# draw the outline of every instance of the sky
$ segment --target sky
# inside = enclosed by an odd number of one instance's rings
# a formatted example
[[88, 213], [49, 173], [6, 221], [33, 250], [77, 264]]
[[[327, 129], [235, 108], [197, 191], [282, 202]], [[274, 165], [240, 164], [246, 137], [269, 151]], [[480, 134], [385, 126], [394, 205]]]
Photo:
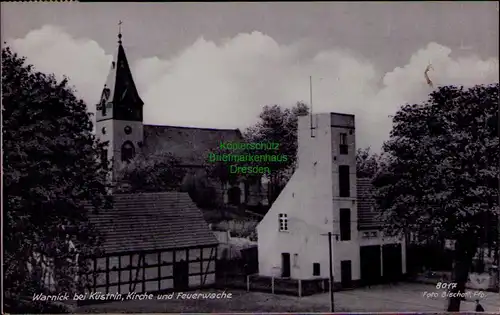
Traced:
[[123, 44], [144, 105], [144, 119], [146, 124], [172, 125], [217, 128], [245, 128], [255, 123], [263, 106], [276, 104], [289, 108], [299, 101], [310, 102], [309, 76], [312, 76], [313, 112], [338, 112], [356, 115], [357, 147], [370, 147], [377, 152], [391, 130], [391, 117], [404, 104], [425, 101], [432, 90], [425, 82], [424, 71], [430, 62], [434, 68], [428, 73], [435, 86], [488, 84], [499, 82], [499, 16], [497, 2], [411, 2], [383, 3], [299, 2], [223, 3], [32, 3], [10, 2], [1, 4], [1, 37], [13, 50], [27, 58], [39, 71], [53, 73], [60, 78], [67, 76], [78, 94], [94, 112], [112, 61], [117, 51], [118, 20], [122, 21]]

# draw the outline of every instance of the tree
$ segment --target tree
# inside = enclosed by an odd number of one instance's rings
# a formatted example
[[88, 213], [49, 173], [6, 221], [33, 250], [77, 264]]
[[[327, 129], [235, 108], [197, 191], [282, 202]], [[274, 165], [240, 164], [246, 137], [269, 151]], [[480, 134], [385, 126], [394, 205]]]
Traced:
[[202, 169], [197, 169], [193, 170], [190, 170], [185, 177], [181, 186], [181, 191], [188, 192], [189, 195], [199, 208], [205, 209], [209, 208], [210, 209], [220, 205], [220, 199], [218, 198], [214, 183], [210, 181], [210, 179], [207, 175], [206, 170]]
[[309, 109], [306, 104], [299, 102], [291, 109], [283, 109], [280, 105], [265, 106], [260, 115], [260, 121], [255, 125], [247, 129], [244, 135], [246, 142], [261, 142], [259, 143], [274, 142], [280, 144], [278, 151], [255, 150], [252, 154], [259, 154], [286, 155], [288, 158], [287, 162], [283, 163], [267, 162], [269, 163], [256, 163], [260, 166], [269, 167], [272, 173], [268, 176], [269, 182], [269, 204], [272, 204], [286, 184], [296, 168], [297, 138], [298, 117], [308, 115]]
[[[213, 161], [210, 157], [214, 155], [217, 156], [221, 156], [229, 154], [238, 155], [242, 155], [250, 153], [243, 150], [227, 150], [218, 148], [208, 153], [208, 156], [204, 159], [205, 163], [205, 170], [208, 178], [213, 180], [220, 185], [220, 191], [224, 194], [227, 184], [234, 184], [243, 178], [243, 177], [236, 173], [232, 173], [230, 169], [231, 164], [241, 165], [246, 163], [232, 163], [221, 161]], [[219, 199], [223, 200], [223, 194]]]
[[[450, 86], [442, 87], [430, 94], [429, 100], [425, 104], [404, 105], [393, 118], [393, 127], [390, 138], [384, 145], [384, 151], [390, 155], [387, 163], [373, 181], [376, 188], [375, 199], [382, 212], [385, 223], [386, 232], [392, 234], [411, 233], [417, 240], [442, 243], [447, 239], [455, 242], [453, 277], [458, 286], [451, 292], [464, 292], [473, 258], [477, 250], [486, 245], [491, 247], [497, 239], [498, 197], [499, 158], [498, 117], [498, 94], [499, 88], [498, 84], [477, 86], [469, 89]], [[460, 298], [450, 298], [448, 311], [460, 311]]]
[[173, 191], [179, 189], [186, 172], [180, 165], [180, 160], [171, 154], [159, 151], [153, 154], [145, 156], [139, 155], [128, 163], [118, 172], [119, 192], [125, 193], [138, 192], [152, 192]]
[[373, 178], [380, 168], [382, 162], [382, 158], [380, 155], [371, 152], [370, 147], [366, 148], [359, 148], [356, 153], [357, 175], [358, 178]]
[[[37, 72], [20, 57], [8, 48], [2, 48], [2, 82], [4, 209], [4, 294], [7, 312], [37, 312], [48, 311], [48, 305], [36, 305], [31, 299], [34, 293], [48, 293], [48, 288], [42, 285], [43, 280], [39, 272], [29, 272], [27, 262], [31, 263], [34, 271], [43, 269], [41, 263], [44, 258], [54, 258], [55, 290], [71, 293], [81, 289], [85, 284], [85, 278], [81, 277], [76, 281], [77, 270], [85, 272], [88, 267], [82, 258], [75, 267], [75, 253], [67, 246], [70, 239], [81, 257], [92, 255], [99, 251], [98, 233], [90, 224], [85, 206], [89, 201], [97, 211], [109, 207], [107, 175], [106, 167], [98, 159], [99, 153], [105, 148], [105, 144], [98, 142], [92, 132], [92, 123], [84, 102], [76, 98], [66, 79], [58, 83], [53, 76]], [[44, 254], [39, 262], [33, 259], [34, 252]], [[21, 302], [25, 296], [30, 297], [27, 305]]]

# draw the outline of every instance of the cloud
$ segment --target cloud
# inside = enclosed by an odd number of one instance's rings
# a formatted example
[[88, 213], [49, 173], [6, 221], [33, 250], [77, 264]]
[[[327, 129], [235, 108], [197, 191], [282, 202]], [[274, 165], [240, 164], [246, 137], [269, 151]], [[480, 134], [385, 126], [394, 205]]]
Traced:
[[11, 40], [8, 41], [15, 52], [27, 57], [28, 61], [35, 66], [37, 70], [47, 73], [54, 73], [60, 80], [65, 76], [69, 77], [70, 85], [75, 87], [78, 96], [82, 98], [89, 104], [95, 104], [98, 100], [112, 60], [113, 56], [108, 54], [94, 41], [86, 38], [76, 39], [71, 36], [62, 29], [54, 26], [45, 26], [40, 29], [29, 32], [24, 38]]
[[[165, 124], [221, 128], [244, 128], [254, 123], [263, 106], [267, 104], [293, 105], [296, 101], [309, 101], [309, 76], [313, 75], [314, 112], [343, 112], [356, 114], [358, 147], [371, 146], [376, 150], [388, 136], [391, 126], [389, 115], [393, 115], [402, 104], [421, 101], [427, 98], [430, 88], [426, 85], [423, 72], [430, 61], [436, 69], [428, 74], [436, 85], [458, 84], [468, 86], [476, 84], [499, 82], [498, 59], [482, 60], [474, 54], [453, 59], [449, 48], [436, 43], [430, 43], [413, 54], [407, 64], [383, 74], [370, 62], [345, 49], [334, 48], [311, 55], [301, 44], [281, 45], [272, 38], [259, 32], [238, 35], [219, 44], [201, 38], [169, 60], [154, 57], [138, 60], [132, 63], [135, 80], [145, 104], [145, 122], [151, 124]], [[45, 26], [11, 42], [13, 49], [23, 55], [41, 71], [69, 76], [79, 95], [91, 106], [97, 102], [112, 59], [94, 40], [73, 37], [61, 29], [53, 26]]]

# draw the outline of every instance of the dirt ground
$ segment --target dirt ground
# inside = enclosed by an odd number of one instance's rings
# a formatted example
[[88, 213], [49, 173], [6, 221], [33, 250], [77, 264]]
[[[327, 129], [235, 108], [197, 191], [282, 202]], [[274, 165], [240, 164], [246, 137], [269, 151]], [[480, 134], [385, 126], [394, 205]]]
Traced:
[[[335, 304], [340, 308], [346, 308], [352, 312], [432, 312], [441, 313], [445, 311], [447, 306], [448, 300], [442, 297], [443, 290], [436, 290], [436, 285], [412, 283], [401, 283], [392, 285], [379, 285], [370, 287], [366, 287], [347, 291], [335, 292]], [[475, 300], [479, 299], [486, 312], [500, 314], [500, 293], [478, 291], [470, 290], [470, 298], [461, 303], [461, 312], [468, 312], [475, 311]], [[303, 298], [309, 302], [316, 301], [317, 305], [329, 303], [329, 294], [320, 294]], [[430, 293], [436, 292], [438, 296], [429, 298], [429, 294], [424, 296], [424, 292]]]
[[[80, 307], [76, 313], [153, 313], [162, 312], [175, 313], [186, 312], [190, 313], [213, 312], [217, 313], [238, 312], [294, 312], [298, 313], [311, 312], [330, 312], [330, 297], [328, 293], [319, 294], [302, 298], [282, 295], [274, 295], [270, 293], [250, 292], [238, 290], [226, 290], [225, 293], [233, 293], [231, 298], [215, 300], [183, 300], [179, 299], [114, 302]], [[434, 285], [409, 283], [391, 285], [381, 285], [345, 291], [335, 292], [334, 296], [335, 306], [335, 312], [426, 312], [439, 314], [444, 312], [448, 301], [439, 295], [443, 292], [435, 289]], [[484, 296], [480, 301], [486, 312], [500, 314], [500, 293], [484, 292]], [[475, 305], [474, 300], [479, 297], [472, 297], [466, 301], [462, 302], [461, 311], [466, 312], [474, 311]], [[439, 296], [435, 298], [424, 297], [424, 292], [438, 292]], [[203, 292], [223, 292], [219, 290], [206, 290]]]
[[[218, 313], [227, 312], [329, 312], [329, 304], [325, 305], [313, 300], [309, 302], [297, 297], [281, 295], [274, 295], [269, 293], [251, 292], [236, 290], [226, 290], [225, 293], [232, 293], [232, 297], [223, 299], [189, 300], [174, 299], [170, 300], [153, 300], [114, 302], [83, 306], [77, 309], [77, 313], [155, 313], [159, 312], [166, 313], [176, 313], [185, 312], [189, 313], [212, 312]], [[206, 290], [202, 292], [223, 292], [220, 290]]]

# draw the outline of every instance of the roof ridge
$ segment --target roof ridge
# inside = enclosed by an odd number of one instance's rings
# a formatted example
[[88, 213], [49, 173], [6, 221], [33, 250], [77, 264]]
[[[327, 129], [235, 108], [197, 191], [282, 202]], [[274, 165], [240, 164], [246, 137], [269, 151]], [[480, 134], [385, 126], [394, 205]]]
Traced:
[[113, 196], [132, 196], [141, 195], [160, 194], [188, 194], [187, 192], [171, 191], [162, 191], [160, 192], [145, 192], [127, 193], [116, 194]]
[[159, 125], [145, 124], [144, 127], [160, 127], [171, 128], [190, 129], [206, 130], [215, 131], [238, 131], [241, 129], [237, 128], [212, 128], [188, 126], [184, 126], [166, 125]]
[[372, 185], [372, 179], [368, 178], [357, 178], [357, 183], [360, 184], [367, 184]]

